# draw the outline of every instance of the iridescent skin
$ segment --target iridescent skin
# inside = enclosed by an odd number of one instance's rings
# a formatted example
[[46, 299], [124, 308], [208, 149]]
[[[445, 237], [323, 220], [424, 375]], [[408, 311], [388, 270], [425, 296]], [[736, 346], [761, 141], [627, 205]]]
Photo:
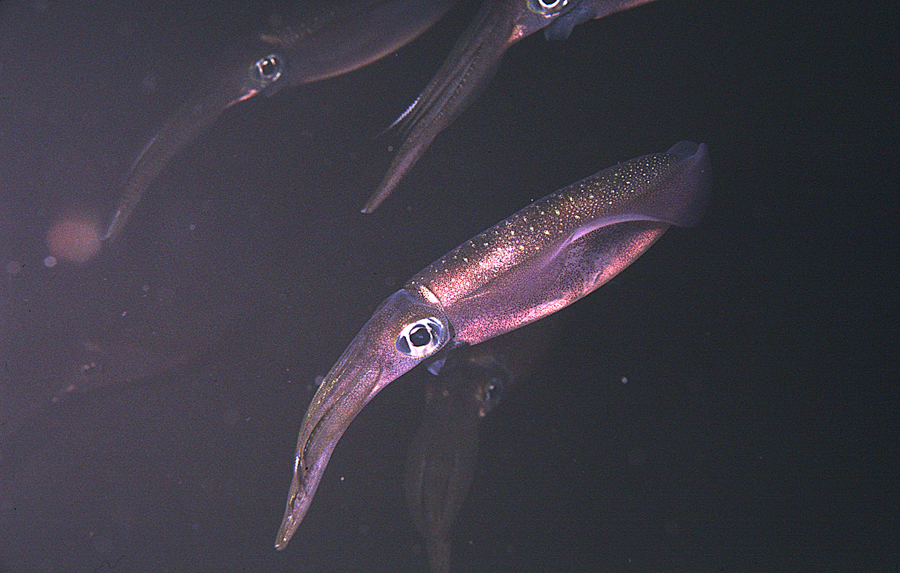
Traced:
[[270, 95], [285, 87], [293, 87], [333, 77], [358, 69], [395, 51], [422, 33], [445, 14], [457, 0], [326, 0], [322, 2], [303, 2], [303, 14], [275, 30], [267, 30], [235, 43], [222, 52], [211, 67], [203, 74], [193, 95], [166, 120], [162, 128], [149, 140], [132, 165], [122, 194], [103, 239], [111, 240], [120, 234], [142, 196], [173, 156], [213, 124], [223, 111], [236, 104], [261, 94]]
[[393, 125], [401, 125], [407, 133], [386, 174], [362, 210], [371, 213], [390, 195], [406, 174], [425, 152], [435, 137], [442, 131], [474, 100], [493, 77], [507, 49], [520, 40], [542, 29], [547, 37], [553, 39], [565, 39], [575, 25], [647, 3], [653, 0], [486, 0], [472, 22], [456, 44], [445, 62], [416, 100]]
[[356, 415], [383, 387], [441, 349], [463, 343], [473, 345], [547, 316], [590, 293], [628, 266], [656, 241], [670, 225], [689, 226], [699, 221], [705, 206], [709, 185], [709, 161], [706, 146], [683, 141], [666, 152], [640, 157], [610, 168], [544, 197], [465, 243], [421, 271], [379, 307], [326, 376], [306, 412], [298, 438], [294, 471], [283, 520], [274, 545], [283, 550], [307, 512], [335, 445]]

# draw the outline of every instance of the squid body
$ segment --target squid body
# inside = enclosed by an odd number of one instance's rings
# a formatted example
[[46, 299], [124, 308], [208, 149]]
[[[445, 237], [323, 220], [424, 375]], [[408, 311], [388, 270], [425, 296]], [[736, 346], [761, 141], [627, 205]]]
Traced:
[[637, 259], [672, 225], [691, 226], [698, 222], [706, 206], [710, 177], [707, 147], [683, 140], [664, 153], [648, 155], [618, 164], [540, 199], [463, 244], [425, 268], [380, 305], [324, 379], [307, 410], [299, 432], [294, 469], [284, 517], [275, 542], [276, 549], [284, 549], [306, 513], [337, 442], [357, 414], [382, 388], [421, 362], [447, 348], [462, 344], [474, 345], [552, 314], [595, 290]]

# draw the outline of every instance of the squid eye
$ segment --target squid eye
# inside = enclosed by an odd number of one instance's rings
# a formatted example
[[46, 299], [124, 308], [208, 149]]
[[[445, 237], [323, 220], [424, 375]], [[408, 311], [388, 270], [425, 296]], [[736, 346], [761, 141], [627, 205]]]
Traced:
[[552, 15], [562, 10], [567, 5], [569, 0], [528, 0], [528, 7], [530, 11], [542, 15]]
[[279, 79], [283, 71], [284, 63], [282, 57], [277, 54], [269, 54], [250, 65], [250, 73], [252, 78], [257, 81], [267, 85], [274, 82]]
[[431, 317], [413, 322], [406, 326], [397, 337], [395, 345], [399, 352], [411, 357], [418, 358], [431, 354], [441, 347], [445, 339], [444, 327], [437, 318]]

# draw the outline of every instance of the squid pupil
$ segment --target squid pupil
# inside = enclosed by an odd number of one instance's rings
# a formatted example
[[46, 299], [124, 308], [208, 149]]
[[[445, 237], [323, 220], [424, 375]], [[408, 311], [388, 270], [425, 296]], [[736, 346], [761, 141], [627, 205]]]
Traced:
[[410, 340], [414, 346], [419, 347], [427, 345], [431, 340], [431, 334], [428, 328], [423, 325], [419, 325], [410, 331], [409, 336]]
[[268, 58], [261, 61], [260, 65], [260, 69], [263, 76], [268, 76], [275, 72], [276, 64], [272, 58]]
[[251, 67], [254, 78], [259, 81], [268, 83], [276, 81], [281, 75], [281, 61], [277, 55], [272, 54], [256, 61]]

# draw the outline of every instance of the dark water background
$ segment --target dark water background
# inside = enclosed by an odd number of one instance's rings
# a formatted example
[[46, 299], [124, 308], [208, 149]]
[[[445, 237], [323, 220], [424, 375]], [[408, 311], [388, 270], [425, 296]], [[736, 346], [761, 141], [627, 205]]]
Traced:
[[[456, 529], [454, 563], [458, 571], [898, 571], [896, 249], [891, 240], [896, 217], [897, 110], [889, 71], [897, 56], [885, 14], [775, 3], [667, 0], [578, 27], [565, 43], [548, 43], [539, 34], [514, 46], [490, 88], [434, 145], [396, 193], [371, 217], [357, 213], [389, 162], [391, 138], [371, 139], [414, 99], [467, 23], [471, 1], [401, 52], [355, 73], [235, 107], [162, 173], [118, 244], [86, 265], [44, 266], [46, 229], [67, 206], [109, 213], [131, 160], [219, 48], [285, 7], [274, 3], [32, 2], [0, 2], [0, 469], [0, 572], [423, 571], [422, 544], [406, 513], [401, 486], [405, 450], [421, 415], [423, 373], [416, 371], [388, 386], [358, 417], [341, 440], [310, 511], [286, 553], [272, 549], [287, 490], [297, 430], [317, 376], [325, 373], [381, 300], [429, 262], [532, 200], [607, 166], [689, 139], [709, 144], [715, 176], [709, 215], [696, 230], [673, 229], [619, 278], [562, 313], [544, 365], [510, 395], [482, 426], [479, 468]], [[75, 379], [89, 391], [51, 400]]]

